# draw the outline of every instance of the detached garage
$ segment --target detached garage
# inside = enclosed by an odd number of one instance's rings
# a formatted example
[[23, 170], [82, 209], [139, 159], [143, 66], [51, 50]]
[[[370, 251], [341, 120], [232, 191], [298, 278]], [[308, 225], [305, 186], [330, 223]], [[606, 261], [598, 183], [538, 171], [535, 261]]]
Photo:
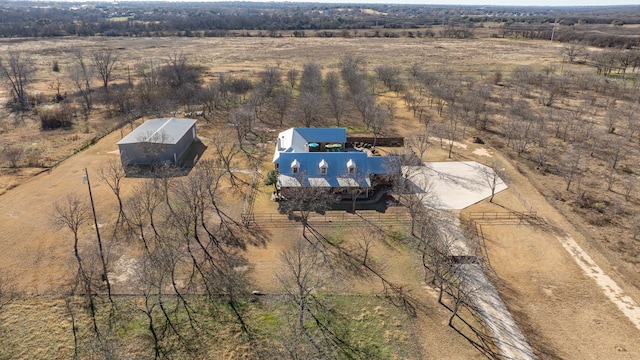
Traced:
[[192, 119], [172, 118], [162, 118], [156, 119], [148, 120], [118, 142], [121, 160], [123, 165], [150, 165], [164, 163], [168, 163], [179, 164], [182, 157], [196, 139], [196, 120]]

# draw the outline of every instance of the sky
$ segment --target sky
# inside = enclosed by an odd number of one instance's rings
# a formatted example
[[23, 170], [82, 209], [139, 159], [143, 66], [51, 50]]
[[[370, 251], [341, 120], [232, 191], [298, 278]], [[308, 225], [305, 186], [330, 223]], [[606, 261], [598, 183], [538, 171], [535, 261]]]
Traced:
[[[351, 0], [347, 1], [339, 0], [313, 0], [291, 1], [279, 1], [247, 0], [254, 2], [305, 2], [328, 3], [334, 4], [339, 3], [363, 4], [370, 3], [403, 4], [442, 5], [471, 5], [478, 6], [487, 5], [510, 6], [539, 6], [543, 7], [562, 6], [602, 6], [625, 5], [640, 5], [640, 0], [528, 0], [432, 0]], [[111, 0], [51, 0], [54, 1], [83, 2], [106, 2]], [[215, 0], [173, 0], [169, 2], [215, 2]], [[138, 1], [162, 1], [166, 2], [168, 0], [122, 0], [123, 2]]]
[[478, 6], [485, 5], [516, 6], [543, 6], [547, 7], [552, 6], [601, 6], [624, 5], [636, 5], [640, 4], [640, 0], [550, 0], [462, 0], [388, 0], [384, 1], [380, 0], [354, 0], [348, 1], [330, 0], [324, 1], [298, 1], [301, 2], [313, 2], [336, 3], [375, 3], [398, 4], [412, 4], [435, 5], [474, 5]]
[[[435, 5], [489, 5], [512, 6], [601, 6], [624, 5], [635, 5], [640, 4], [640, 0], [549, 0], [460, 0], [353, 0], [347, 1], [341, 0], [307, 1], [297, 1], [300, 2], [342, 3], [375, 3], [398, 4], [412, 4]], [[131, 1], [140, 1], [138, 0], [128, 0]], [[248, 0], [251, 1], [260, 1], [258, 0]], [[181, 2], [186, 0], [177, 0]], [[287, 1], [291, 3], [296, 1]]]

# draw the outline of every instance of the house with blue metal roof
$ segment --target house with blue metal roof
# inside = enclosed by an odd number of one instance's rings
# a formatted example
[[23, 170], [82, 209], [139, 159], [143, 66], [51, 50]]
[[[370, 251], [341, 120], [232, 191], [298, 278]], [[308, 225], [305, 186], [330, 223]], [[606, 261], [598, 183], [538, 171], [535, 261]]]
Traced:
[[351, 193], [355, 190], [364, 197], [369, 196], [370, 192], [376, 185], [384, 182], [391, 175], [395, 175], [400, 173], [398, 157], [384, 156], [372, 156], [371, 152], [355, 148], [347, 143], [347, 134], [345, 128], [291, 128], [280, 133], [277, 140], [273, 160], [274, 165], [278, 172], [278, 186], [286, 196], [287, 189], [303, 187], [317, 187], [326, 188], [336, 193]]

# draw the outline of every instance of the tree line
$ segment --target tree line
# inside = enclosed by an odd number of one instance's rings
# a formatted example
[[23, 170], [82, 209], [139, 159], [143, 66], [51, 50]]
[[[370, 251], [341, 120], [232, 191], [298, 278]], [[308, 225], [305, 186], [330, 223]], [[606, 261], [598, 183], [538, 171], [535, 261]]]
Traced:
[[598, 43], [621, 41], [617, 35], [595, 34], [574, 28], [574, 24], [637, 24], [640, 20], [636, 6], [579, 8], [475, 7], [396, 5], [392, 6], [376, 4], [364, 5], [301, 4], [231, 3], [208, 4], [204, 3], [164, 3], [96, 4], [91, 6], [77, 7], [71, 5], [16, 1], [4, 5], [0, 14], [0, 37], [116, 36], [282, 36], [284, 31], [294, 31], [298, 34], [321, 36], [328, 30], [341, 30], [336, 32], [328, 32], [334, 36], [364, 36], [363, 29], [407, 29], [414, 33], [430, 34], [433, 26], [449, 27], [446, 37], [459, 37], [465, 30], [473, 34], [473, 28], [487, 22], [504, 23], [504, 35], [548, 38], [547, 30], [540, 32], [536, 28], [547, 28], [557, 22], [564, 36], [571, 39], [588, 40], [593, 46], [612, 46]]

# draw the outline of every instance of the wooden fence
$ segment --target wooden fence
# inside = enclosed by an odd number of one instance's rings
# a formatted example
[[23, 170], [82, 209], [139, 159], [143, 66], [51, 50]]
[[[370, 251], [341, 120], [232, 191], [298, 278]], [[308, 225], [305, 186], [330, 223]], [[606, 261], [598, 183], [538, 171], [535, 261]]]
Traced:
[[[365, 223], [369, 222], [377, 224], [405, 224], [411, 221], [409, 214], [397, 213], [358, 213], [354, 214], [345, 212], [328, 212], [324, 214], [313, 213], [308, 218], [308, 223], [319, 225], [327, 225], [340, 226], [345, 224], [358, 223]], [[299, 222], [302, 220], [296, 212], [290, 216], [286, 214], [253, 214], [253, 221], [260, 226], [265, 227], [276, 227], [294, 222]]]
[[347, 136], [347, 143], [364, 143], [373, 144], [375, 140], [376, 146], [397, 147], [404, 147], [404, 137], [379, 137], [374, 139], [374, 137], [358, 136]]
[[539, 220], [536, 210], [532, 210], [528, 212], [517, 212], [513, 211], [497, 212], [473, 212], [469, 214], [469, 218], [470, 222], [483, 221], [515, 220], [524, 221]]

